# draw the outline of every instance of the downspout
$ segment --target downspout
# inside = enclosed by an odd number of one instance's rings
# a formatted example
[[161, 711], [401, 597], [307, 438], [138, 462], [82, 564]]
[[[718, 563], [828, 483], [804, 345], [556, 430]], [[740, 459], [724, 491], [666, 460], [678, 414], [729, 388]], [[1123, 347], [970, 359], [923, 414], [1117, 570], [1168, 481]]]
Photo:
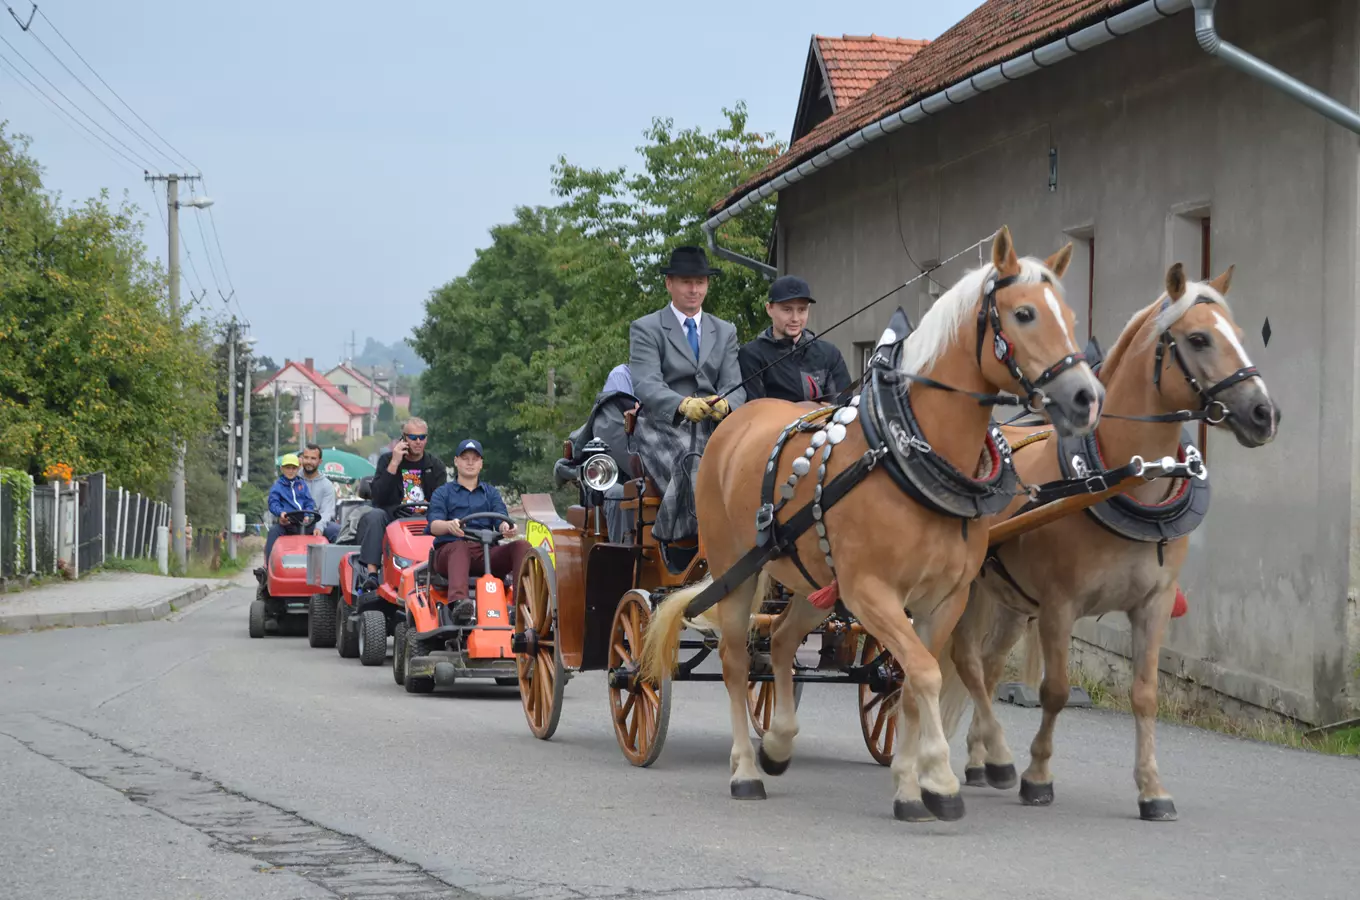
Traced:
[[1137, 6], [958, 82], [920, 101], [871, 123], [787, 172], [753, 190], [727, 208], [705, 221], [702, 226], [709, 248], [717, 256], [750, 268], [771, 279], [778, 274], [774, 267], [718, 246], [715, 237], [717, 228], [778, 191], [804, 180], [813, 173], [842, 159], [869, 144], [910, 124], [914, 124], [977, 96], [1137, 30], [1190, 8], [1192, 0], [1148, 0]]
[[1192, 0], [1195, 11], [1195, 34], [1201, 48], [1230, 66], [1280, 91], [1350, 131], [1360, 134], [1360, 115], [1329, 97], [1258, 58], [1223, 40], [1215, 30], [1214, 11], [1216, 0]]

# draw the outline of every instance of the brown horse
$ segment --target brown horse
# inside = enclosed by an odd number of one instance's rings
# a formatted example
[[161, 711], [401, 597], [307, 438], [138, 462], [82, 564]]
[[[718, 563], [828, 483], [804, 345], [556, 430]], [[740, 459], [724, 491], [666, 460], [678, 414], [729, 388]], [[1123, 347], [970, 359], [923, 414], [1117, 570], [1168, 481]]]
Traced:
[[[1207, 481], [1152, 481], [1121, 497], [1025, 534], [993, 550], [951, 640], [942, 697], [946, 734], [952, 734], [971, 694], [975, 710], [968, 736], [967, 784], [1014, 787], [1015, 766], [991, 704], [1009, 652], [1027, 626], [1036, 623], [1043, 654], [1042, 723], [1031, 747], [1031, 763], [1021, 779], [1021, 799], [1028, 805], [1050, 805], [1054, 796], [1050, 767], [1055, 723], [1069, 696], [1068, 654], [1074, 620], [1114, 612], [1126, 612], [1131, 623], [1134, 676], [1131, 694], [1136, 730], [1136, 779], [1141, 817], [1150, 820], [1174, 820], [1175, 804], [1160, 782], [1154, 752], [1159, 654], [1192, 530], [1207, 510]], [[1150, 461], [1194, 452], [1182, 446], [1182, 422], [1197, 419], [1228, 426], [1242, 446], [1256, 448], [1274, 439], [1281, 415], [1245, 351], [1226, 301], [1232, 268], [1209, 283], [1187, 283], [1179, 262], [1166, 273], [1166, 293], [1128, 322], [1098, 374], [1106, 388], [1106, 412], [1086, 448], [1032, 428], [1006, 428], [1020, 477], [1031, 484], [1100, 468], [1100, 460], [1117, 467], [1137, 455]], [[1037, 683], [1037, 670], [1026, 678]]]
[[[893, 454], [822, 515], [817, 527], [798, 538], [795, 553], [768, 561], [763, 570], [796, 595], [772, 632], [770, 657], [775, 675], [775, 715], [760, 747], [760, 766], [773, 776], [788, 768], [797, 729], [791, 664], [799, 644], [829, 613], [806, 600], [815, 587], [802, 572], [824, 585], [836, 577], [845, 607], [902, 662], [909, 688], [896, 720], [900, 745], [920, 749], [894, 760], [894, 815], [905, 820], [956, 819], [964, 813], [957, 777], [952, 772], [938, 704], [941, 676], [936, 657], [960, 615], [987, 548], [986, 528], [963, 515], [947, 515], [905, 494], [893, 462], [899, 452], [883, 443], [876, 449]], [[990, 413], [976, 398], [976, 392], [1017, 389], [1041, 403], [1065, 434], [1088, 434], [1097, 421], [1102, 389], [1072, 341], [1074, 316], [1062, 300], [1059, 279], [1071, 258], [1070, 244], [1045, 261], [1018, 258], [1005, 227], [993, 239], [992, 263], [967, 274], [930, 309], [902, 348], [894, 369], [883, 368], [897, 384], [895, 397], [913, 410], [919, 429], [910, 440], [917, 464], [947, 465], [960, 489], [984, 493], [1009, 476], [1008, 449], [989, 438]], [[789, 464], [770, 456], [782, 431], [807, 410], [786, 401], [761, 399], [740, 407], [713, 433], [696, 479], [696, 511], [711, 573], [725, 573], [755, 545], [757, 516], [767, 465], [782, 477]], [[730, 790], [737, 799], [764, 799], [765, 793], [747, 723], [748, 635], [757, 579], [753, 576], [728, 591], [706, 622], [716, 622], [733, 732]], [[876, 452], [865, 430], [879, 403], [866, 387], [858, 405], [841, 409], [824, 433], [793, 432], [786, 446], [794, 474], [804, 472], [819, 447], [827, 481]], [[672, 594], [657, 610], [644, 642], [642, 673], [655, 683], [673, 673], [688, 603], [710, 584], [711, 578]], [[791, 511], [822, 497], [820, 485], [790, 477], [792, 488], [784, 495]], [[906, 605], [931, 628], [919, 636], [904, 611]], [[879, 343], [880, 353], [902, 341], [891, 326]], [[907, 438], [895, 422], [887, 427], [899, 448]], [[1047, 399], [1030, 393], [1038, 383]]]

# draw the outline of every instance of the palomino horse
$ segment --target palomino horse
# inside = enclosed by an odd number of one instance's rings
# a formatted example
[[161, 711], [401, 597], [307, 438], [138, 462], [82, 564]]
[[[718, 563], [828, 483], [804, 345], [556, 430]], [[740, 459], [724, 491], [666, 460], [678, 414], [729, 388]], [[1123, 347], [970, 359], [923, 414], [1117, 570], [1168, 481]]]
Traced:
[[[1087, 434], [1096, 424], [1103, 390], [1072, 341], [1074, 316], [1061, 299], [1059, 278], [1071, 259], [1070, 244], [1044, 262], [1018, 259], [1005, 227], [993, 239], [992, 263], [967, 274], [936, 303], [902, 347], [901, 338], [910, 329], [899, 311], [877, 351], [901, 350], [895, 369], [885, 362], [852, 405], [839, 410], [825, 431], [790, 433], [790, 423], [808, 411], [784, 400], [760, 399], [740, 407], [713, 433], [696, 478], [696, 510], [710, 571], [719, 574], [718, 607], [706, 621], [716, 623], [733, 733], [730, 791], [738, 800], [765, 798], [748, 724], [749, 630], [758, 579], [755, 573], [737, 585], [727, 572], [757, 544], [757, 513], [770, 514], [761, 480], [789, 471], [770, 449], [786, 438], [793, 471], [781, 493], [791, 508], [810, 507], [818, 525], [795, 541], [796, 551], [771, 559], [763, 570], [795, 594], [771, 636], [771, 661], [775, 675], [775, 713], [759, 752], [760, 765], [773, 776], [790, 764], [797, 727], [792, 678], [793, 657], [801, 640], [829, 614], [807, 602], [808, 593], [837, 577], [844, 605], [902, 664], [912, 700], [902, 704], [896, 721], [901, 747], [919, 745], [919, 755], [900, 755], [894, 763], [894, 813], [900, 820], [957, 819], [965, 813], [957, 779], [951, 770], [938, 702], [941, 674], [935, 656], [958, 620], [987, 547], [986, 529], [974, 514], [946, 514], [905, 493], [904, 474], [935, 465], [938, 490], [977, 500], [980, 508], [1003, 510], [1014, 493], [1007, 448], [995, 439], [980, 391], [1014, 390], [1045, 408], [1065, 434]], [[655, 684], [675, 671], [679, 634], [692, 615], [686, 608], [712, 581], [712, 577], [675, 593], [659, 606], [644, 641], [641, 673]], [[822, 485], [798, 480], [820, 448], [823, 480], [880, 458], [859, 484], [822, 512]], [[929, 618], [935, 627], [919, 637], [903, 609], [908, 604], [918, 619]], [[880, 414], [891, 407], [898, 415], [885, 423]], [[826, 496], [837, 496], [833, 479]]]
[[[1077, 515], [1068, 516], [995, 548], [975, 585], [976, 591], [953, 635], [942, 694], [946, 733], [952, 734], [971, 694], [976, 708], [968, 735], [967, 784], [1014, 787], [1016, 769], [991, 703], [1011, 647], [1035, 617], [1043, 652], [1042, 723], [1031, 747], [1031, 763], [1021, 779], [1021, 799], [1028, 805], [1049, 805], [1054, 798], [1050, 763], [1055, 723], [1069, 696], [1068, 652], [1075, 619], [1123, 611], [1131, 621], [1134, 676], [1131, 694], [1136, 730], [1136, 780], [1142, 819], [1174, 820], [1176, 807], [1159, 779], [1154, 750], [1159, 654], [1191, 532], [1208, 509], [1208, 481], [1193, 478], [1149, 483]], [[1179, 262], [1166, 273], [1166, 294], [1131, 318], [1098, 373], [1106, 389], [1106, 409], [1096, 434], [1079, 442], [1021, 427], [1005, 429], [1020, 477], [1028, 483], [1084, 474], [1128, 462], [1135, 454], [1149, 460], [1197, 453], [1182, 445], [1182, 422], [1201, 419], [1213, 424], [1226, 423], [1243, 447], [1256, 448], [1274, 439], [1281, 415], [1248, 357], [1225, 300], [1233, 269], [1206, 283], [1187, 283]]]

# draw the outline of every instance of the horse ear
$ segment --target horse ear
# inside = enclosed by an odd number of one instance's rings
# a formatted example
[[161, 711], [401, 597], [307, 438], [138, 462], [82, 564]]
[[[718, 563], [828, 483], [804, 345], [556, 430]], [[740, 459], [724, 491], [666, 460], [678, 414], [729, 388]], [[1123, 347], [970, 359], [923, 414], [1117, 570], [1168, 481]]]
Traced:
[[1210, 282], [1210, 286], [1216, 290], [1221, 295], [1225, 296], [1228, 294], [1235, 265], [1228, 268], [1225, 272]]
[[1169, 269], [1166, 276], [1166, 289], [1168, 296], [1173, 302], [1178, 300], [1184, 295], [1186, 288], [1186, 280], [1183, 263], [1176, 262]]
[[1073, 250], [1073, 245], [1069, 241], [1066, 245], [1047, 259], [1045, 264], [1058, 278], [1062, 278], [1069, 266], [1071, 261]]
[[1020, 269], [1019, 263], [1008, 227], [1003, 225], [996, 234], [992, 250], [992, 263], [1002, 277], [1007, 277], [1018, 273]]

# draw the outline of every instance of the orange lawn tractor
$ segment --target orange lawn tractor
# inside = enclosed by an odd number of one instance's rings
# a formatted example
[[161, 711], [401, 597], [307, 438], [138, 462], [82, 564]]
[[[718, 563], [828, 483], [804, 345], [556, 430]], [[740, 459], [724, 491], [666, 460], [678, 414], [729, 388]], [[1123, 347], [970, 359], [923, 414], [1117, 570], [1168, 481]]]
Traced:
[[379, 666], [386, 660], [387, 638], [394, 634], [396, 625], [405, 620], [405, 598], [414, 592], [416, 584], [416, 562], [427, 559], [435, 537], [425, 534], [427, 503], [405, 503], [395, 509], [395, 519], [385, 528], [379, 586], [374, 591], [362, 592], [361, 587], [368, 573], [358, 559], [357, 551], [347, 555], [341, 563], [341, 595], [336, 605], [336, 648], [342, 658], [358, 657], [364, 666]]
[[263, 638], [267, 633], [294, 632], [299, 635], [306, 632], [301, 622], [308, 614], [312, 597], [319, 588], [308, 583], [306, 560], [308, 546], [315, 543], [326, 544], [326, 537], [310, 533], [320, 518], [319, 511], [285, 511], [278, 519], [285, 532], [275, 540], [264, 572], [257, 571], [258, 586], [256, 599], [250, 604], [248, 629], [250, 638]]
[[515, 524], [508, 516], [493, 512], [474, 512], [462, 520], [464, 534], [481, 542], [485, 574], [470, 578], [468, 586], [474, 609], [469, 619], [455, 621], [448, 602], [448, 581], [434, 569], [435, 555], [432, 545], [425, 564], [416, 568], [410, 592], [405, 592], [405, 616], [395, 629], [392, 665], [394, 680], [410, 693], [429, 693], [437, 687], [447, 687], [462, 679], [494, 679], [499, 686], [518, 685], [516, 659], [512, 649], [514, 584], [488, 573], [492, 547], [504, 539], [498, 530], [467, 527], [469, 522], [489, 519]]

